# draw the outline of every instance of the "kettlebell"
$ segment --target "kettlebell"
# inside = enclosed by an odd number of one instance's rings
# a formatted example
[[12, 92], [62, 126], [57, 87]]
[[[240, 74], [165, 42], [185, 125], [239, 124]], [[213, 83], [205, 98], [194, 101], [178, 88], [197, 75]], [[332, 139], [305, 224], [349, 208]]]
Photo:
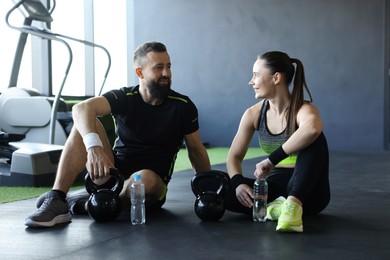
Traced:
[[[228, 182], [228, 178], [227, 173], [219, 172], [221, 171], [212, 170], [211, 171], [203, 172], [197, 174], [192, 178], [191, 182], [191, 186], [192, 190], [196, 197], [194, 208], [196, 215], [203, 221], [217, 221], [221, 219], [224, 214], [225, 210], [224, 201], [222, 197], [223, 193]], [[216, 190], [204, 190], [200, 186], [212, 186]], [[204, 183], [201, 185], [201, 180]], [[214, 185], [216, 181], [217, 185]]]
[[86, 189], [90, 195], [87, 204], [87, 208], [89, 216], [97, 222], [106, 222], [115, 220], [119, 215], [121, 211], [121, 202], [119, 196], [124, 184], [124, 180], [121, 174], [115, 169], [111, 169], [110, 174], [112, 178], [115, 178], [116, 182], [114, 186], [110, 189], [106, 188], [101, 188], [92, 181], [88, 173], [86, 174], [85, 179], [85, 185]]

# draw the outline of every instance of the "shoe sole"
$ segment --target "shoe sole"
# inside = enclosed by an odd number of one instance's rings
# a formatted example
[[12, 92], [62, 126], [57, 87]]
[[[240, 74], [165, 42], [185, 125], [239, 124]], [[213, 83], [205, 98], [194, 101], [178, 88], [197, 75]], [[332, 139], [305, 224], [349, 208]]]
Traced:
[[302, 225], [298, 226], [284, 225], [279, 225], [276, 227], [276, 231], [283, 232], [292, 232], [299, 233], [303, 232], [303, 227]]
[[46, 222], [39, 222], [28, 219], [26, 220], [25, 225], [31, 227], [53, 227], [54, 225], [71, 222], [72, 218], [71, 214], [69, 213], [65, 213], [67, 214], [62, 214], [57, 216], [50, 221]]

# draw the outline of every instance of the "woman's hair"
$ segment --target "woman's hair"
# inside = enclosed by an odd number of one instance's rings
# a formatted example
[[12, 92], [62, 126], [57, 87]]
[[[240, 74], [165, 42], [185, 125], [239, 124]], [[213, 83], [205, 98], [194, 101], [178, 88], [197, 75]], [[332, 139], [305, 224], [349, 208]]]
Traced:
[[147, 42], [143, 44], [136, 48], [135, 53], [134, 51], [133, 62], [134, 66], [136, 67], [141, 65], [143, 59], [146, 57], [147, 53], [152, 52], [165, 52], [167, 51], [166, 46], [162, 43], [154, 41], [150, 42]]
[[[287, 121], [287, 130], [290, 135], [297, 129], [296, 118], [298, 111], [304, 102], [304, 87], [310, 98], [310, 104], [312, 101], [312, 97], [305, 80], [304, 70], [302, 62], [300, 60], [291, 58], [285, 53], [277, 51], [272, 51], [263, 54], [257, 58], [263, 60], [266, 67], [270, 70], [271, 74], [278, 72], [284, 75], [285, 82], [288, 86], [291, 82], [294, 77], [294, 82], [292, 91], [291, 96], [291, 100], [290, 105], [286, 111]], [[295, 63], [296, 67], [292, 64]]]

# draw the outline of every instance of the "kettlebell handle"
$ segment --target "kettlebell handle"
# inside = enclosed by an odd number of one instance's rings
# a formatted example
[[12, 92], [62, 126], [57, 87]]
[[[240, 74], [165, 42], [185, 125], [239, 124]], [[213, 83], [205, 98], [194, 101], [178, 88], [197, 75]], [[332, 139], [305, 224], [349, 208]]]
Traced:
[[[111, 191], [118, 195], [119, 195], [124, 185], [124, 181], [123, 177], [119, 172], [119, 171], [115, 169], [111, 169], [110, 172], [110, 176], [116, 179], [116, 183], [115, 184], [111, 189]], [[89, 194], [95, 194], [100, 189], [99, 185], [96, 185], [92, 180], [90, 177], [89, 173], [87, 173], [85, 177], [85, 185], [86, 189]]]
[[199, 187], [199, 183], [201, 180], [210, 179], [216, 179], [220, 181], [220, 185], [215, 193], [219, 195], [220, 195], [220, 193], [224, 192], [224, 188], [228, 183], [228, 178], [227, 173], [220, 171], [215, 170], [211, 170], [211, 171], [202, 172], [198, 173], [192, 178], [191, 183], [191, 187], [193, 192], [196, 196], [200, 196], [200, 195], [205, 193], [207, 191], [202, 191]]

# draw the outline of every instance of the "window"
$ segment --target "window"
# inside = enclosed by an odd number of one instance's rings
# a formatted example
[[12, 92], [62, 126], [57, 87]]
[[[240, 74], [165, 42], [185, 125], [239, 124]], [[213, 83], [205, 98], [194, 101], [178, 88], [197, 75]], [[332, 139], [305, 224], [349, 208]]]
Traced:
[[[103, 93], [108, 90], [122, 87], [127, 84], [127, 75], [129, 73], [127, 66], [127, 51], [126, 43], [127, 39], [126, 24], [126, 0], [119, 0], [113, 1], [108, 0], [104, 1], [94, 1], [94, 8], [95, 12], [94, 17], [94, 22], [95, 42], [107, 48], [111, 55], [112, 63], [108, 78], [103, 90]], [[100, 88], [106, 68], [107, 61], [105, 54], [100, 51], [96, 51], [95, 62], [100, 65], [96, 67], [95, 79], [96, 87]]]
[[[15, 53], [20, 33], [20, 32], [14, 30], [7, 26], [4, 19], [7, 13], [14, 5], [11, 0], [6, 1], [2, 0], [0, 3], [0, 31], [1, 35], [0, 48], [0, 92], [4, 92], [8, 87], [13, 63]], [[21, 87], [31, 88], [32, 76], [31, 65], [32, 67], [31, 54], [31, 37], [28, 37], [25, 47], [20, 69], [19, 74], [17, 85]], [[24, 19], [23, 15], [19, 12], [15, 11], [10, 18], [10, 23], [16, 26], [22, 26]]]
[[[84, 26], [84, 2], [79, 0], [57, 0], [54, 12], [52, 13], [53, 21], [51, 25], [51, 30], [56, 33], [80, 39], [85, 39]], [[82, 96], [86, 95], [85, 90], [85, 48], [83, 44], [77, 42], [66, 40], [72, 49], [73, 59], [70, 70], [63, 89], [62, 95], [69, 96]], [[65, 74], [69, 59], [69, 55], [67, 49], [63, 44], [56, 42], [52, 42], [52, 84], [53, 94], [59, 93], [58, 92]]]
[[[127, 68], [126, 61], [126, 0], [119, 0], [114, 2], [109, 0], [101, 1], [96, 1], [86, 0], [85, 2], [78, 0], [57, 1], [57, 7], [53, 14], [52, 30], [56, 32], [80, 39], [87, 39], [86, 35], [92, 35], [94, 42], [106, 48], [109, 52], [111, 56], [111, 68], [106, 81], [103, 92], [113, 88], [117, 88], [126, 85]], [[108, 62], [105, 52], [95, 47], [94, 56], [85, 61], [86, 50], [91, 48], [75, 42], [69, 42], [73, 52], [73, 61], [71, 69], [63, 91], [63, 95], [72, 96], [97, 95], [102, 85]], [[53, 69], [53, 92], [56, 93], [61, 84], [67, 62], [68, 55], [62, 46], [53, 46], [53, 53], [52, 57]], [[90, 90], [91, 88], [87, 82], [93, 82], [95, 87]], [[84, 26], [84, 19], [86, 19], [87, 26]], [[91, 24], [90, 28], [87, 24]]]
[[[95, 1], [91, 0], [57, 0], [55, 9], [52, 14], [53, 20], [50, 28], [53, 32], [84, 40], [87, 35], [94, 37], [93, 41], [97, 44], [104, 46], [111, 54], [111, 68], [107, 78], [103, 92], [110, 89], [122, 87], [127, 84], [127, 78], [126, 21], [126, 0], [118, 0], [114, 1], [106, 0]], [[77, 42], [67, 40], [73, 52], [73, 61], [62, 94], [66, 96], [90, 96], [98, 94], [104, 79], [104, 75], [107, 67], [107, 56], [102, 50], [95, 48], [94, 55], [88, 55], [89, 47]], [[0, 31], [3, 39], [0, 43], [0, 92], [4, 91], [8, 86], [14, 55], [18, 40], [19, 32], [11, 29], [3, 22], [0, 25]], [[69, 58], [68, 52], [65, 46], [58, 42], [52, 41], [52, 84], [53, 94], [57, 93], [61, 85]], [[32, 87], [32, 64], [31, 41], [29, 36], [26, 45], [19, 76], [18, 86]], [[14, 3], [10, 0], [0, 0], [0, 18], [4, 21], [4, 17]], [[13, 24], [22, 26], [24, 17], [16, 11], [13, 16], [20, 16], [12, 20]]]

